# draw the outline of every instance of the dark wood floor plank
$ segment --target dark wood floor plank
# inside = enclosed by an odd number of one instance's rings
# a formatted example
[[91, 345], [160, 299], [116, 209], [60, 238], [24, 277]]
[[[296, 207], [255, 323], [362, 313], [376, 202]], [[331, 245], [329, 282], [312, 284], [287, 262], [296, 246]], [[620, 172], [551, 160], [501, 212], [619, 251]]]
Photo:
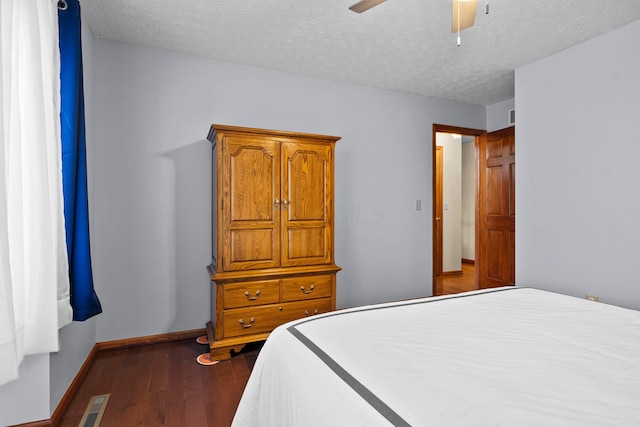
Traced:
[[150, 391], [144, 396], [143, 405], [144, 408], [142, 414], [143, 425], [148, 426], [161, 426], [165, 425], [167, 405], [166, 402], [166, 390], [161, 390], [159, 391]]
[[151, 371], [150, 376], [149, 391], [167, 391], [169, 384], [169, 375], [168, 375], [170, 363], [170, 358], [169, 343], [162, 343], [157, 345], [158, 348], [152, 349], [153, 353], [153, 356], [151, 364]]
[[191, 360], [185, 360], [183, 368], [184, 376], [184, 383], [183, 381], [186, 413], [187, 421], [187, 425], [202, 426], [208, 425], [208, 415], [206, 409], [206, 402], [208, 391], [203, 386], [202, 378], [206, 373], [209, 367], [198, 365], [194, 358]]
[[187, 426], [186, 417], [185, 400], [179, 401], [167, 402], [166, 405], [165, 426]]

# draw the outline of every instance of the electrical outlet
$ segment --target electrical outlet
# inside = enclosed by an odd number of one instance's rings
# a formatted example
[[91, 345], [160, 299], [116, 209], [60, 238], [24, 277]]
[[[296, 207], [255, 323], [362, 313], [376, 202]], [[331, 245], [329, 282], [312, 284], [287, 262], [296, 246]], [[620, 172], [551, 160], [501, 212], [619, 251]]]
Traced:
[[585, 298], [590, 301], [598, 302], [599, 301], [599, 297], [595, 295], [587, 294], [586, 294]]

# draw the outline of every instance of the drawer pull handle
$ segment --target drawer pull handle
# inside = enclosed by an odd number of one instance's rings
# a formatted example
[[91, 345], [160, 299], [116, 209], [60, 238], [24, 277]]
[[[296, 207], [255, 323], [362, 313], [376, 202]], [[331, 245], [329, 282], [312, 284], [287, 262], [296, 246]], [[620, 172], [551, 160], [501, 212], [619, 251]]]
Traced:
[[[304, 316], [308, 316], [307, 317], [311, 315], [312, 314], [308, 311], [310, 310], [305, 310], [304, 314], [306, 315]], [[313, 315], [319, 314], [318, 313], [318, 309], [315, 309], [313, 313]]]
[[255, 318], [251, 317], [250, 319], [250, 323], [249, 324], [245, 324], [244, 320], [242, 319], [239, 320], [239, 322], [243, 329], [244, 328], [248, 328], [252, 327], [255, 321]]
[[260, 289], [255, 292], [255, 296], [251, 297], [249, 291], [245, 291], [244, 295], [246, 296], [248, 300], [257, 300], [259, 297], [261, 293]]
[[308, 291], [307, 289], [306, 291], [305, 286], [301, 286], [300, 289], [304, 294], [310, 294], [312, 293], [314, 289], [314, 285], [311, 285]]

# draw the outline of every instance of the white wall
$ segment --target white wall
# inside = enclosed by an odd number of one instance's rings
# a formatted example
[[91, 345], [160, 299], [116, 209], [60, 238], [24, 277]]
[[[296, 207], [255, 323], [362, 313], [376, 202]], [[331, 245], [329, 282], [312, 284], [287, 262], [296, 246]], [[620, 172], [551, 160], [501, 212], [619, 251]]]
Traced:
[[640, 20], [517, 70], [515, 84], [517, 120], [516, 130], [517, 152], [516, 187], [517, 199], [516, 244], [516, 265], [517, 283], [583, 297], [587, 293], [598, 295], [603, 302], [640, 309], [640, 271], [637, 264], [640, 259], [640, 226], [640, 192], [637, 187], [640, 182], [640, 143], [637, 126], [640, 113]]
[[[95, 170], [94, 270], [97, 289], [105, 311], [97, 321], [97, 340], [101, 341], [203, 327], [209, 319], [209, 280], [205, 267], [210, 261], [210, 145], [205, 139], [211, 122], [343, 136], [336, 149], [336, 262], [344, 268], [338, 275], [337, 303], [341, 307], [431, 294], [431, 135], [433, 122], [480, 129], [485, 126], [485, 107], [280, 73], [97, 39], [95, 46], [96, 115]], [[423, 200], [423, 210], [415, 211], [415, 199]]]
[[460, 134], [456, 137], [449, 133], [436, 133], [436, 145], [443, 147], [443, 211], [442, 224], [443, 232], [442, 268], [443, 272], [461, 271], [462, 246], [462, 173], [461, 169], [462, 163], [462, 144]]
[[[475, 156], [474, 137], [453, 137], [453, 134], [443, 133], [436, 133], [436, 146], [443, 146], [443, 204], [448, 208], [443, 210], [443, 272], [461, 271], [461, 258], [475, 260]], [[465, 138], [471, 140], [466, 142]]]
[[468, 142], [463, 138], [462, 150], [461, 154], [462, 158], [461, 183], [461, 223], [462, 221], [461, 238], [462, 243], [461, 254], [462, 258], [470, 260], [475, 260], [475, 146], [474, 142], [475, 138]]

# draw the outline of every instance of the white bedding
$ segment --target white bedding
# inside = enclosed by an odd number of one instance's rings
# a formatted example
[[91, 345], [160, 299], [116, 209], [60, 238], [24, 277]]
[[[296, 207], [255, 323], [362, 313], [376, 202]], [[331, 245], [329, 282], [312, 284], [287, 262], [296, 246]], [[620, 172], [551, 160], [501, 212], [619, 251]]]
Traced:
[[372, 426], [395, 425], [430, 426], [640, 426], [640, 312], [529, 288], [508, 287], [482, 291], [339, 311], [286, 324], [273, 331], [260, 353], [234, 418], [233, 427]]

